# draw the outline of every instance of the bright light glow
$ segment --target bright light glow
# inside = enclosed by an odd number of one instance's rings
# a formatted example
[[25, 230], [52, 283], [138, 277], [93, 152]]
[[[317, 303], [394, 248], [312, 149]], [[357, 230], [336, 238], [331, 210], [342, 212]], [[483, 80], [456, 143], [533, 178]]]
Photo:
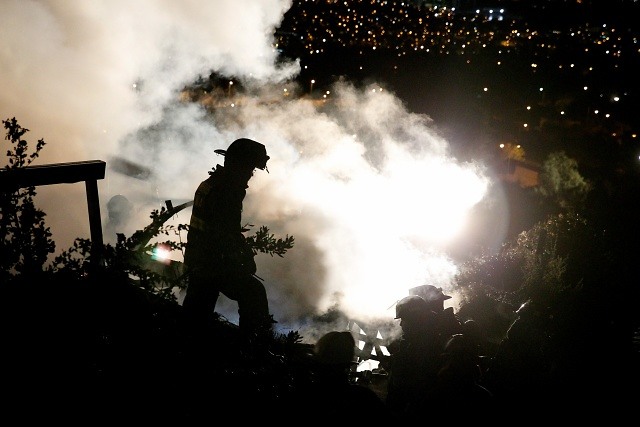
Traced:
[[[405, 295], [408, 288], [430, 281], [437, 282], [456, 272], [456, 268], [439, 249], [453, 243], [469, 225], [468, 217], [473, 208], [486, 194], [489, 182], [467, 165], [458, 165], [453, 160], [427, 153], [421, 153], [390, 140], [383, 145], [384, 160], [374, 168], [363, 161], [363, 145], [346, 137], [342, 140], [334, 140], [325, 146], [321, 157], [304, 168], [297, 168], [289, 173], [286, 180], [287, 189], [280, 189], [280, 196], [295, 200], [309, 212], [322, 213], [322, 221], [331, 220], [331, 226], [317, 233], [314, 244], [323, 254], [323, 264], [337, 267], [326, 272], [326, 282], [341, 293], [341, 304], [353, 312], [363, 316], [381, 313], [392, 302]], [[328, 306], [332, 302], [328, 299], [319, 303]], [[381, 95], [377, 94], [370, 99], [376, 99]]]
[[389, 173], [381, 191], [383, 200], [390, 201], [383, 208], [382, 217], [386, 217], [391, 222], [397, 222], [398, 218], [404, 217], [404, 221], [397, 224], [399, 231], [408, 236], [412, 234], [429, 240], [443, 243], [456, 236], [465, 223], [467, 211], [479, 201], [486, 188], [470, 174], [451, 165], [435, 164], [426, 169], [411, 159], [397, 159], [398, 163]]
[[162, 262], [169, 262], [170, 260], [170, 251], [166, 246], [162, 245], [157, 245], [153, 250], [152, 255], [152, 259]]
[[[342, 220], [362, 226], [362, 232], [378, 229], [380, 224], [385, 224], [385, 228], [393, 235], [425, 242], [445, 244], [458, 235], [465, 224], [467, 213], [483, 196], [487, 188], [487, 183], [478, 177], [475, 172], [435, 159], [418, 159], [406, 152], [397, 152], [392, 154], [383, 174], [355, 176], [345, 185], [340, 180], [327, 187], [326, 182], [316, 182], [319, 177], [312, 175], [296, 176], [296, 187], [315, 200], [333, 200], [337, 206], [341, 206]], [[342, 164], [346, 168], [349, 155], [338, 149], [327, 161], [337, 166]], [[375, 239], [383, 237], [375, 234], [370, 237]], [[395, 260], [387, 260], [390, 264], [395, 264]]]

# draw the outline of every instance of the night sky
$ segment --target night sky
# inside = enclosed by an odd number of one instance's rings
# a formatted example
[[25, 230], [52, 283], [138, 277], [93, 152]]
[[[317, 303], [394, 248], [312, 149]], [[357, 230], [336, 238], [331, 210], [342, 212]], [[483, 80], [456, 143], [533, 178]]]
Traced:
[[351, 79], [383, 81], [404, 100], [412, 111], [429, 115], [464, 151], [477, 149], [480, 144], [490, 146], [496, 142], [522, 143], [530, 161], [542, 162], [551, 149], [564, 149], [591, 168], [608, 157], [617, 166], [632, 167], [640, 151], [637, 146], [639, 95], [640, 47], [637, 27], [631, 18], [637, 16], [640, 6], [637, 2], [573, 2], [559, 1], [537, 2], [459, 2], [456, 10], [429, 7], [415, 8], [397, 6], [403, 3], [351, 2], [346, 6], [331, 2], [294, 2], [280, 27], [285, 52], [302, 57], [303, 70], [298, 78], [303, 82], [315, 79], [317, 87], [344, 75]]

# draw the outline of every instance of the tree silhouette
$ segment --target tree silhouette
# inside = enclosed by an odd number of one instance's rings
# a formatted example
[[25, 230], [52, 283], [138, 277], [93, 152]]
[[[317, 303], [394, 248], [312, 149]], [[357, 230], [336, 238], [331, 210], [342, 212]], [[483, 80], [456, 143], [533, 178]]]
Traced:
[[[6, 282], [16, 275], [33, 276], [41, 273], [49, 255], [55, 251], [55, 246], [50, 229], [45, 223], [46, 214], [35, 206], [34, 199], [36, 192], [35, 187], [2, 189], [0, 196], [0, 282]], [[39, 155], [45, 144], [43, 138], [37, 141], [35, 149], [30, 152], [28, 141], [22, 137], [30, 130], [20, 126], [15, 118], [3, 120], [4, 127], [7, 131], [5, 138], [11, 145], [7, 150], [8, 164], [3, 167], [2, 172], [15, 171], [32, 163]]]
[[587, 196], [592, 186], [580, 173], [578, 169], [578, 161], [568, 157], [563, 151], [550, 153], [543, 163], [539, 178], [539, 185], [536, 189], [537, 193], [548, 199], [556, 208], [563, 212], [573, 212], [580, 211], [584, 206]]

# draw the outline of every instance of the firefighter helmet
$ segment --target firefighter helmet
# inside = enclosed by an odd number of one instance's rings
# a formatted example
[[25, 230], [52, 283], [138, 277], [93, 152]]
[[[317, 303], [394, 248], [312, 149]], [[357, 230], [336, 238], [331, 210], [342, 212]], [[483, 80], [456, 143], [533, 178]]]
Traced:
[[259, 142], [246, 138], [240, 138], [232, 142], [226, 150], [220, 149], [215, 150], [215, 153], [219, 154], [231, 159], [253, 166], [262, 170], [266, 170], [266, 163], [270, 158], [267, 154], [265, 146]]
[[317, 359], [321, 363], [331, 365], [346, 365], [354, 362], [355, 352], [355, 340], [350, 331], [330, 331], [321, 337], [314, 346], [314, 353]]
[[395, 319], [399, 319], [408, 316], [414, 316], [417, 314], [427, 312], [430, 310], [428, 305], [426, 301], [421, 297], [416, 295], [410, 295], [400, 300], [396, 303], [396, 315]]
[[469, 337], [463, 334], [453, 334], [445, 344], [442, 356], [458, 359], [475, 360], [478, 358], [478, 348], [475, 342]]
[[442, 288], [431, 285], [422, 285], [410, 289], [409, 292], [412, 295], [417, 295], [421, 297], [428, 302], [441, 302], [449, 299], [453, 297], [444, 294]]

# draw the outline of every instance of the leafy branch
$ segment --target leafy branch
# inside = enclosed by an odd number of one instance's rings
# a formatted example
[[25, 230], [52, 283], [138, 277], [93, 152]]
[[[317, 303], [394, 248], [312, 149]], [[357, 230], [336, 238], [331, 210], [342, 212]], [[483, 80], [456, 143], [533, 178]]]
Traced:
[[[284, 239], [280, 238], [276, 239], [274, 234], [270, 234], [268, 227], [262, 226], [253, 234], [255, 235], [247, 236], [246, 239], [252, 249], [254, 255], [260, 252], [268, 254], [272, 256], [275, 255], [282, 257], [287, 251], [293, 247], [294, 243], [294, 237], [292, 236], [286, 235]], [[246, 230], [252, 225], [248, 225], [243, 228]]]

